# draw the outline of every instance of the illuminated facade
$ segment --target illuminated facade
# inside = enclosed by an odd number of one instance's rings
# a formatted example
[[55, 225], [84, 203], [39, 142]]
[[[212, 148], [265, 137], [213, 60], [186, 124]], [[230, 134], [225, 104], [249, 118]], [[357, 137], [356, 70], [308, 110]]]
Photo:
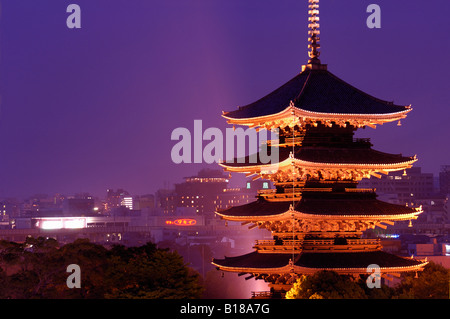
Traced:
[[246, 275], [246, 279], [263, 279], [275, 291], [287, 291], [301, 274], [312, 274], [320, 270], [330, 270], [354, 276], [367, 275], [367, 267], [372, 264], [379, 265], [383, 277], [407, 271], [420, 271], [427, 262], [397, 256], [383, 252], [378, 238], [363, 238], [364, 231], [378, 227], [385, 228], [396, 221], [416, 219], [422, 209], [392, 204], [378, 200], [374, 189], [357, 188], [358, 182], [363, 178], [372, 176], [377, 177], [410, 168], [417, 158], [385, 153], [373, 149], [369, 139], [355, 139], [354, 134], [358, 128], [371, 127], [403, 119], [412, 110], [410, 106], [397, 105], [371, 96], [350, 85], [329, 72], [326, 65], [319, 61], [319, 0], [309, 0], [309, 53], [310, 59], [298, 75], [271, 93], [251, 104], [222, 115], [230, 124], [270, 130], [277, 129], [280, 135], [278, 143], [270, 143], [269, 148], [279, 148], [279, 162], [266, 164], [260, 160], [255, 164], [248, 155], [244, 161], [221, 162], [221, 166], [228, 172], [240, 172], [253, 179], [261, 178], [272, 182], [276, 188], [260, 191], [256, 201], [216, 212], [225, 220], [241, 222], [250, 227], [270, 230], [273, 238], [269, 240], [257, 240], [253, 252], [241, 256], [213, 259], [213, 263], [218, 269]]
[[122, 189], [117, 189], [119, 190], [115, 191], [112, 189], [107, 189], [106, 206], [106, 211], [110, 211], [113, 209], [118, 208], [121, 206], [125, 206], [124, 203], [124, 198], [130, 196], [130, 194], [126, 191]]
[[220, 170], [212, 170], [204, 169], [199, 172], [197, 176], [186, 177], [184, 183], [175, 184], [175, 191], [177, 198], [177, 207], [190, 207], [194, 209], [196, 214], [204, 216], [214, 216], [215, 206], [214, 200], [218, 194], [222, 193], [225, 188], [226, 190], [229, 180]]
[[417, 204], [420, 199], [428, 198], [434, 194], [434, 180], [432, 173], [422, 173], [420, 167], [414, 167], [403, 171], [399, 171], [380, 178], [375, 178], [365, 179], [360, 182], [359, 187], [368, 188], [375, 188], [378, 194], [386, 194], [395, 196], [396, 202], [391, 199], [391, 202], [401, 204], [412, 205]]
[[123, 206], [131, 210], [133, 210], [133, 197], [127, 196], [129, 197], [124, 197], [121, 202], [121, 206]]

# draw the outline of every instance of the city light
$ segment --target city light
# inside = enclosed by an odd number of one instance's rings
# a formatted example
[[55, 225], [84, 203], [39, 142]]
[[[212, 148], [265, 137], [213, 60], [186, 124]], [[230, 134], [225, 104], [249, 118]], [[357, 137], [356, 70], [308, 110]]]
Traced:
[[64, 220], [64, 228], [67, 229], [75, 229], [86, 228], [86, 219], [84, 218], [78, 218], [76, 219], [70, 219]]
[[86, 228], [86, 218], [58, 218], [54, 219], [50, 218], [46, 218], [44, 219], [39, 219], [36, 223], [36, 227], [42, 229], [46, 230], [69, 229], [77, 229]]
[[37, 222], [36, 226], [42, 229], [50, 230], [57, 229], [61, 229], [63, 228], [63, 224], [62, 220], [58, 219], [60, 220], [42, 220]]
[[165, 221], [166, 225], [183, 226], [193, 226], [197, 224], [197, 222], [195, 219], [183, 218], [185, 219], [167, 220]]
[[450, 256], [450, 244], [445, 244], [445, 256]]
[[121, 205], [126, 207], [131, 210], [133, 209], [133, 198], [131, 197], [124, 197], [121, 203]]

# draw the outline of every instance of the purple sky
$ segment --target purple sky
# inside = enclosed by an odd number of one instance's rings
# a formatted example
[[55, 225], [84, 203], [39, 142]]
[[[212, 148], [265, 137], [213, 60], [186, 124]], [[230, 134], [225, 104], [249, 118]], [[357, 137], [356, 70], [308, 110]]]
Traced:
[[[0, 198], [11, 196], [24, 197], [37, 193], [58, 193], [71, 194], [84, 191], [104, 197], [107, 188], [123, 188], [134, 194], [152, 193], [167, 183], [180, 182], [183, 176], [193, 175], [202, 167], [218, 168], [218, 165], [173, 164], [169, 153], [175, 142], [169, 138], [173, 129], [184, 126], [192, 131], [194, 119], [203, 119], [203, 127], [228, 127], [220, 112], [255, 101], [295, 76], [307, 60], [307, 0], [301, 0], [158, 0], [3, 0], [0, 25]], [[375, 150], [419, 156], [417, 164], [426, 172], [438, 173], [441, 164], [450, 164], [450, 104], [450, 20], [450, 0], [429, 1], [355, 0], [321, 2], [321, 59], [336, 76], [374, 96], [401, 104], [412, 104], [414, 109], [400, 127], [390, 124], [360, 131], [358, 137], [371, 137]], [[79, 4], [82, 10], [82, 29], [70, 30], [66, 27], [66, 7], [71, 3]], [[371, 2], [381, 6], [381, 29], [368, 29], [366, 8]]]

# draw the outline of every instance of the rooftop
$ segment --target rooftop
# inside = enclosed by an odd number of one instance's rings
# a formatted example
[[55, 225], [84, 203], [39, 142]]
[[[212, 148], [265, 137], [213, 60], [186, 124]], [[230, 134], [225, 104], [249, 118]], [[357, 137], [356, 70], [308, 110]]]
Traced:
[[[414, 157], [405, 157], [400, 154], [391, 154], [378, 151], [366, 147], [358, 148], [344, 148], [322, 147], [297, 147], [294, 148], [294, 155], [295, 159], [313, 163], [353, 164], [366, 164], [370, 165], [377, 164], [396, 164], [414, 161]], [[262, 157], [259, 152], [256, 156], [249, 156], [239, 159], [234, 159], [233, 161], [220, 163], [222, 166], [229, 167], [239, 167], [265, 165], [261, 160]], [[279, 164], [289, 158], [292, 148], [278, 147], [279, 157]], [[266, 163], [269, 164], [276, 164], [274, 163]]]
[[332, 114], [389, 114], [408, 111], [410, 107], [396, 104], [376, 98], [358, 89], [342, 80], [327, 70], [322, 68], [306, 68], [304, 70], [289, 81], [274, 91], [253, 103], [241, 107], [237, 110], [228, 112], [224, 112], [223, 116], [227, 118], [239, 119], [252, 118], [271, 115], [279, 113], [283, 111], [291, 105], [291, 101], [296, 108], [312, 112]]
[[[414, 259], [401, 257], [381, 251], [372, 251], [370, 252], [350, 252], [346, 253], [342, 252], [332, 253], [303, 253], [295, 255], [294, 270], [296, 266], [302, 269], [315, 269], [319, 270], [324, 269], [337, 270], [366, 269], [369, 264], [376, 264], [383, 268], [399, 268], [401, 267], [406, 269], [423, 265], [423, 262]], [[233, 267], [237, 271], [243, 272], [246, 268], [250, 272], [260, 270], [270, 272], [270, 269], [277, 269], [284, 268], [289, 269], [289, 262], [293, 255], [280, 253], [268, 254], [254, 252], [234, 257], [226, 257], [223, 259], [214, 259], [212, 263], [218, 266], [218, 267], [233, 271]]]
[[[375, 194], [361, 194], [355, 193], [341, 194], [322, 192], [316, 194], [307, 192], [302, 194], [301, 200], [295, 203], [294, 210], [301, 213], [310, 215], [357, 216], [364, 216], [405, 215], [413, 214], [417, 213], [415, 208], [398, 205], [380, 201], [375, 198]], [[248, 204], [232, 207], [223, 211], [218, 212], [219, 215], [226, 217], [259, 217], [279, 215], [288, 212], [292, 203], [292, 200], [277, 202], [268, 201], [262, 198], [258, 198], [258, 200]]]

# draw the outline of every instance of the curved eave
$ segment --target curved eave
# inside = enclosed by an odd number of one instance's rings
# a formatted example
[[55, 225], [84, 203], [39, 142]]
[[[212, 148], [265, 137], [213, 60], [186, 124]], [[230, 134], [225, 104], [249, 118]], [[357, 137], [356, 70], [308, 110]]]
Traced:
[[[280, 274], [293, 272], [303, 274], [313, 274], [316, 272], [324, 270], [330, 271], [334, 271], [340, 274], [358, 274], [367, 273], [367, 268], [329, 268], [325, 267], [321, 268], [313, 268], [297, 266], [293, 266], [287, 265], [282, 267], [274, 268], [262, 268], [240, 267], [223, 266], [219, 264], [212, 261], [212, 264], [217, 267], [221, 270], [229, 272], [268, 274]], [[396, 267], [380, 267], [380, 272], [385, 274], [394, 273], [398, 273], [416, 271], [420, 271], [430, 262], [423, 261], [416, 265]]]
[[412, 160], [396, 163], [385, 164], [379, 163], [375, 164], [365, 163], [367, 164], [347, 163], [333, 163], [313, 162], [297, 159], [289, 158], [279, 163], [269, 164], [246, 165], [242, 166], [227, 165], [227, 163], [219, 163], [226, 171], [246, 173], [256, 173], [277, 171], [284, 167], [290, 167], [294, 160], [295, 165], [302, 168], [318, 169], [351, 169], [383, 171], [389, 172], [390, 171], [395, 171], [410, 168], [413, 163], [417, 161], [416, 155]]
[[385, 221], [401, 221], [413, 219], [417, 219], [419, 215], [424, 211], [420, 208], [414, 208], [416, 211], [407, 214], [367, 215], [347, 215], [339, 214], [341, 215], [318, 214], [309, 214], [293, 210], [288, 210], [282, 213], [278, 214], [258, 216], [240, 216], [228, 215], [218, 212], [215, 213], [226, 220], [232, 221], [251, 222], [278, 221], [289, 220], [293, 218], [305, 220], [308, 219], [325, 220], [357, 220], [361, 221], [368, 220], [370, 221], [375, 220], [380, 222]]
[[409, 106], [404, 106], [404, 110], [398, 112], [379, 114], [362, 114], [340, 113], [327, 113], [310, 111], [296, 107], [291, 104], [282, 111], [278, 113], [248, 118], [235, 118], [226, 115], [232, 112], [223, 112], [222, 116], [226, 119], [229, 124], [233, 124], [251, 126], [263, 126], [263, 123], [270, 121], [275, 121], [284, 119], [287, 120], [291, 120], [293, 115], [304, 120], [309, 120], [313, 122], [332, 121], [338, 120], [347, 122], [348, 121], [362, 121], [373, 125], [396, 121], [406, 118], [408, 112], [409, 112], [413, 109]]
[[257, 273], [276, 274], [280, 274], [290, 272], [291, 268], [289, 265], [283, 266], [284, 267], [266, 268], [258, 268], [244, 267], [240, 267], [224, 266], [217, 263], [212, 260], [211, 264], [217, 267], [221, 270], [229, 272], [250, 273]]

